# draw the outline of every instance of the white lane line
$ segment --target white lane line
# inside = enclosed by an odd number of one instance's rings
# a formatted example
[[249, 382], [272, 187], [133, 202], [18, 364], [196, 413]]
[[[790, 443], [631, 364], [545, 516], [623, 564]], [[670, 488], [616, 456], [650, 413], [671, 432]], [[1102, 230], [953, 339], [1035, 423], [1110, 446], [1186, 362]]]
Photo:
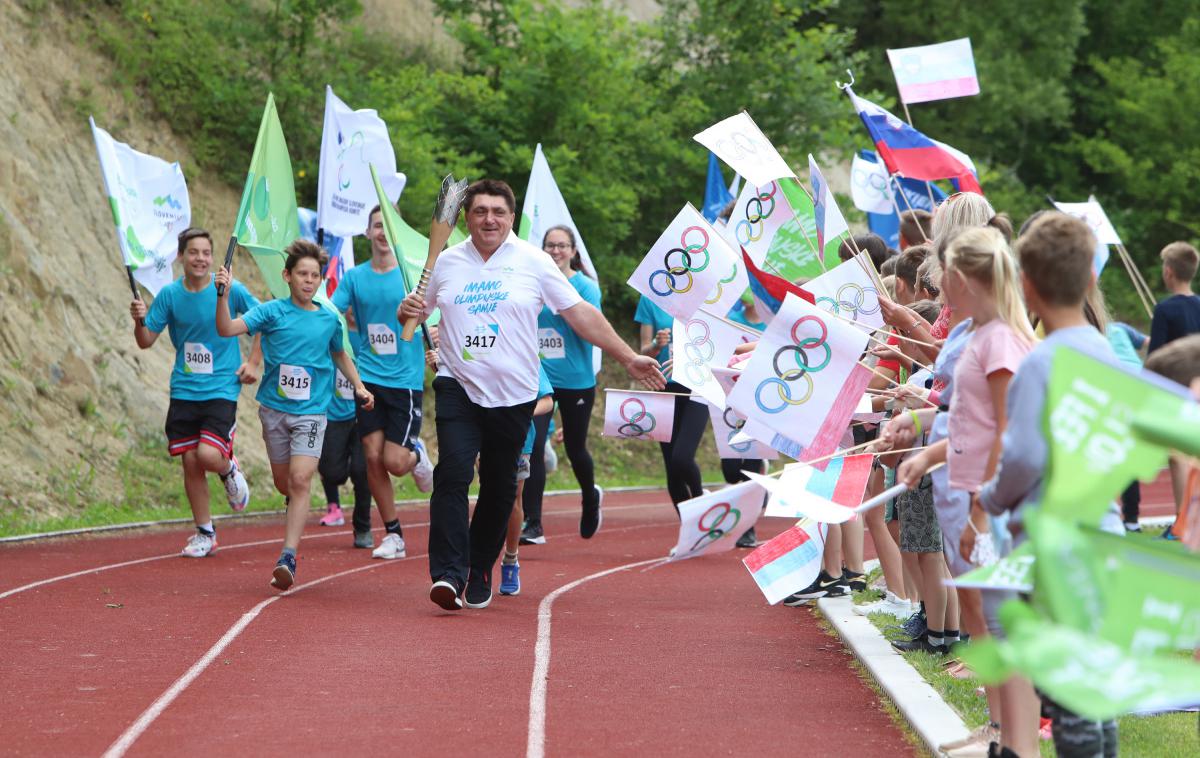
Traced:
[[653, 558], [616, 567], [592, 574], [564, 585], [542, 598], [538, 608], [538, 625], [535, 649], [535, 660], [531, 686], [527, 740], [527, 758], [544, 758], [545, 747], [546, 696], [551, 650], [551, 620], [553, 603], [560, 596], [585, 583], [618, 572], [667, 560], [664, 558]]
[[[90, 568], [29, 583], [0, 593], [0, 600], [38, 587], [87, 575], [150, 562], [181, 557], [179, 552], [154, 556]], [[220, 546], [219, 550], [223, 551], [251, 547], [283, 543], [281, 538], [263, 540]], [[305, 540], [325, 538], [351, 534], [353, 530], [343, 530], [305, 535]], [[642, 503], [622, 506], [612, 506], [606, 509], [610, 511], [630, 510], [656, 506], [660, 503]], [[544, 516], [563, 516], [578, 513], [577, 509], [557, 511], [545, 511]], [[430, 526], [428, 521], [406, 525], [411, 528]]]

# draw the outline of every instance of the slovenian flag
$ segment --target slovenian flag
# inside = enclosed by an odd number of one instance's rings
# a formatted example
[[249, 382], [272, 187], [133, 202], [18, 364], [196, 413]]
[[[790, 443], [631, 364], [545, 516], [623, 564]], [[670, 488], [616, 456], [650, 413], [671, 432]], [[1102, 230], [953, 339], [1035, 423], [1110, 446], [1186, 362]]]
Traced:
[[809, 586], [817, 577], [821, 568], [823, 551], [827, 529], [825, 525], [810, 521], [798, 524], [760, 546], [743, 559], [743, 563], [770, 604], [775, 604], [792, 594]]
[[975, 95], [980, 92], [971, 45], [969, 37], [937, 44], [892, 50], [887, 51], [894, 73], [902, 101], [909, 104]]
[[766, 324], [777, 313], [788, 293], [792, 293], [811, 304], [815, 304], [815, 297], [810, 293], [785, 279], [762, 271], [756, 265], [743, 247], [741, 250], [750, 288], [760, 315]]
[[840, 523], [853, 518], [853, 509], [862, 503], [866, 486], [872, 469], [873, 455], [852, 455], [833, 458], [823, 472], [814, 466], [801, 464], [790, 466], [779, 477], [764, 515], [775, 517], [797, 518], [806, 517], [829, 523]]
[[973, 162], [967, 155], [943, 143], [933, 140], [881, 107], [856, 95], [848, 86], [846, 91], [868, 131], [890, 174], [901, 174], [908, 178], [929, 181], [941, 179], [952, 179], [958, 182], [960, 190], [982, 194]]

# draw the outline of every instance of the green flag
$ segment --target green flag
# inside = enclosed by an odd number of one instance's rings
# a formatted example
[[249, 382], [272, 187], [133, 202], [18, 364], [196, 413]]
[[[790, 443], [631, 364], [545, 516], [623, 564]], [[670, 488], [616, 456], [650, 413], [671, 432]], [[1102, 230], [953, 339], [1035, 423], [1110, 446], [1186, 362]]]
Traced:
[[296, 198], [291, 164], [283, 132], [272, 95], [268, 94], [267, 100], [233, 231], [239, 244], [249, 250], [274, 298], [288, 297], [290, 293], [282, 275], [286, 247], [300, 236]]
[[840, 262], [837, 251], [841, 241], [840, 237], [826, 242], [824, 259], [827, 263], [823, 264], [816, 254], [817, 237], [815, 211], [812, 198], [796, 178], [789, 177], [778, 180], [784, 195], [795, 216], [780, 228], [773, 239], [766, 260], [781, 276], [793, 281], [799, 278], [814, 278]]
[[994, 563], [976, 568], [952, 580], [947, 580], [947, 584], [954, 587], [997, 590], [997, 589], [1027, 592], [1033, 589], [1035, 560], [1032, 542], [1026, 541], [1016, 548], [1008, 555], [1001, 558]]
[[1193, 705], [1200, 702], [1200, 666], [1189, 660], [1168, 655], [1134, 656], [1117, 644], [1040, 618], [1033, 609], [1019, 601], [1011, 601], [1001, 608], [1000, 613], [1007, 639], [973, 640], [961, 649], [961, 657], [984, 683], [999, 683], [1015, 672], [1029, 678], [1037, 688], [1065, 707], [1089, 719], [1102, 720], [1133, 711], [1167, 709]]
[[[424, 268], [428, 253], [429, 240], [405, 222], [388, 198], [374, 166], [371, 164], [371, 172], [378, 198], [386, 237], [401, 269], [404, 279], [406, 292], [411, 291], [417, 286]], [[465, 237], [456, 228], [452, 234], [449, 244], [453, 245]], [[425, 323], [430, 327], [438, 323], [439, 313], [435, 311]], [[455, 234], [459, 234], [459, 240], [454, 240]]]
[[1166, 449], [1137, 438], [1131, 431], [1131, 420], [1138, 414], [1160, 419], [1180, 418], [1191, 401], [1125, 371], [1066, 348], [1058, 348], [1053, 357], [1043, 423], [1049, 448], [1041, 510], [1096, 525], [1112, 500], [1134, 479], [1153, 479], [1167, 462]]
[[1141, 413], [1132, 420], [1133, 431], [1139, 437], [1148, 442], [1177, 450], [1191, 456], [1200, 456], [1200, 405], [1193, 403], [1186, 403], [1179, 417], [1169, 417], [1145, 412]]

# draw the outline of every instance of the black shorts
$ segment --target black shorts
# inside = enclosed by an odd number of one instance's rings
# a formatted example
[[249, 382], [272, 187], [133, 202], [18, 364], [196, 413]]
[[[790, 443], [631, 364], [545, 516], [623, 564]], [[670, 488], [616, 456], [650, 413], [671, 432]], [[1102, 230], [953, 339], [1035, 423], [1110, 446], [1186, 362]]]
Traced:
[[203, 442], [219, 449], [226, 459], [233, 456], [233, 442], [236, 429], [237, 402], [224, 399], [194, 401], [171, 398], [165, 424], [165, 429], [170, 455], [176, 456], [195, 449]]
[[359, 405], [355, 408], [359, 438], [364, 438], [370, 434], [382, 430], [386, 441], [400, 445], [413, 450], [421, 432], [423, 391], [387, 387], [370, 383], [364, 383], [366, 388], [374, 397], [374, 407], [369, 412]]

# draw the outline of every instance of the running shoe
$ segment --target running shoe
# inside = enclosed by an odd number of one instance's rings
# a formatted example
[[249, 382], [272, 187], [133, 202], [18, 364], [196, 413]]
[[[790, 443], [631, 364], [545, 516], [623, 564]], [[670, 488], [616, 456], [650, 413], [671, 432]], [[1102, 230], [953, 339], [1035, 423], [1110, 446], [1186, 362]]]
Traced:
[[527, 523], [521, 534], [519, 542], [520, 545], [545, 544], [546, 542], [542, 525], [540, 523], [532, 524]]
[[405, 557], [406, 553], [406, 547], [403, 538], [398, 534], [387, 532], [383, 538], [380, 546], [373, 551], [372, 558], [391, 560]]
[[472, 569], [469, 574], [466, 589], [464, 593], [463, 602], [466, 608], [479, 609], [486, 608], [492, 599], [491, 578], [491, 570], [479, 571]]
[[514, 596], [519, 594], [521, 588], [519, 575], [520, 567], [518, 562], [511, 564], [501, 564], [501, 570], [502, 578], [499, 590], [500, 594]]
[[236, 457], [232, 457], [230, 471], [220, 477], [225, 489], [229, 506], [234, 512], [241, 512], [247, 507], [250, 497], [248, 485], [238, 465]]
[[1139, 522], [1124, 522], [1124, 527], [1127, 532], [1136, 532], [1140, 533], [1142, 530]]
[[823, 569], [815, 580], [808, 587], [793, 594], [784, 599], [783, 604], [789, 607], [798, 607], [806, 604], [811, 600], [827, 596], [831, 587], [840, 580], [833, 580]]
[[843, 578], [848, 584], [848, 589], [852, 592], [865, 590], [867, 586], [865, 573], [856, 572], [843, 568], [842, 574]]
[[758, 546], [755, 528], [751, 527], [739, 537], [735, 544], [736, 548], [754, 548]]
[[182, 551], [182, 556], [193, 558], [201, 558], [206, 556], [213, 552], [217, 546], [217, 542], [214, 534], [207, 534], [198, 530], [190, 536], [185, 547]]
[[907, 600], [898, 598], [893, 592], [887, 591], [884, 598], [876, 602], [859, 605], [855, 605], [852, 610], [856, 615], [868, 616], [872, 613], [885, 613], [893, 616], [898, 619], [909, 619], [913, 613], [912, 604]]
[[433, 465], [429, 458], [428, 452], [423, 442], [418, 438], [414, 443], [414, 451], [418, 454], [419, 458], [412, 471], [413, 478], [419, 491], [426, 493], [431, 492], [433, 487]]
[[544, 450], [544, 462], [545, 470], [547, 474], [554, 472], [557, 468], [558, 456], [552, 442], [548, 436]]
[[933, 655], [945, 655], [949, 653], [949, 648], [945, 645], [935, 645], [930, 642], [927, 634], [910, 641], [905, 641], [895, 640], [891, 642], [892, 646], [899, 652], [921, 652]]
[[833, 577], [822, 570], [818, 577], [818, 582], [820, 585], [821, 589], [825, 590], [825, 597], [846, 597], [850, 595], [848, 582], [843, 576]]
[[343, 526], [345, 522], [343, 512], [339, 504], [334, 503], [328, 505], [326, 514], [317, 522], [322, 526]]
[[282, 591], [290, 588], [293, 584], [296, 571], [296, 560], [294, 556], [288, 555], [281, 555], [273, 571], [270, 583], [271, 586]]
[[372, 533], [369, 531], [362, 531], [364, 532], [355, 531], [353, 544], [355, 548], [366, 549], [370, 549], [374, 547], [374, 542]]
[[432, 584], [430, 591], [430, 600], [443, 609], [449, 611], [462, 610], [463, 604], [457, 585], [446, 576]]
[[905, 634], [914, 639], [925, 634], [928, 630], [926, 616], [923, 608], [915, 613], [900, 627]]
[[583, 504], [580, 525], [580, 534], [582, 538], [589, 539], [595, 535], [601, 527], [603, 518], [602, 509], [602, 504], [604, 496], [604, 490], [598, 485], [594, 485], [596, 496], [595, 505]]

